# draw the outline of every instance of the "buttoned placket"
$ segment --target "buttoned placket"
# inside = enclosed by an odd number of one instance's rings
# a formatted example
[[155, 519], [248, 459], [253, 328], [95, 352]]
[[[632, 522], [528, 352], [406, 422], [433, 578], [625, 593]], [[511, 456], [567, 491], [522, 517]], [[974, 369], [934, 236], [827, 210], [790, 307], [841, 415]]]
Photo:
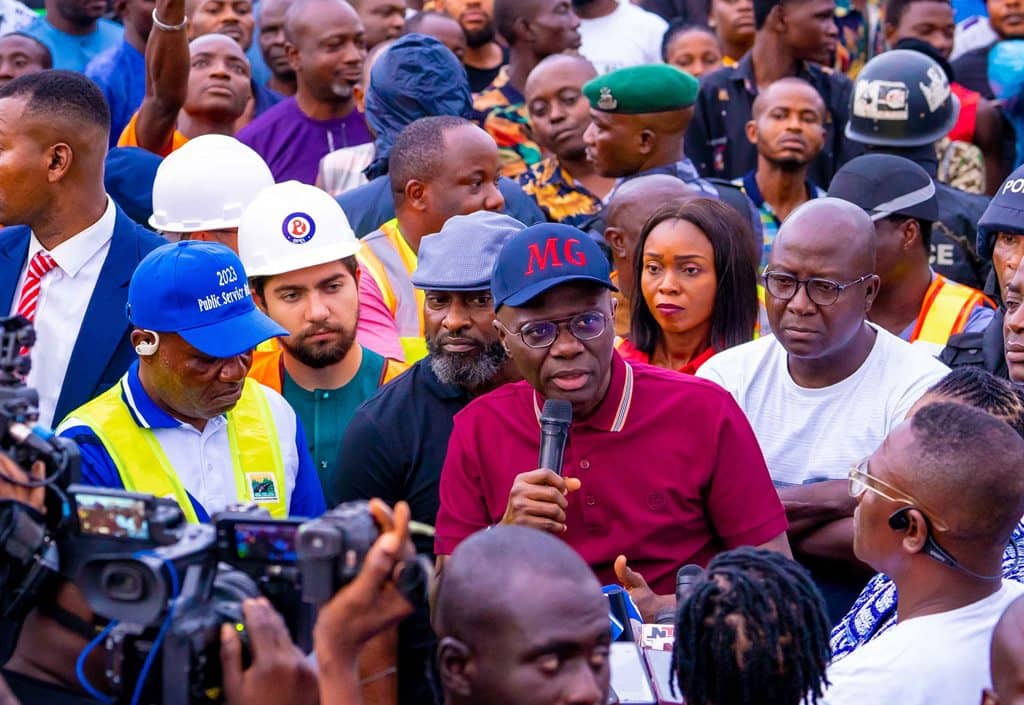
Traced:
[[[186, 428], [199, 435], [199, 494], [196, 498], [204, 508], [220, 507], [240, 501], [235, 497], [228, 497], [212, 489], [223, 485], [212, 481], [214, 473], [222, 472], [234, 473], [234, 467], [218, 468], [207, 457], [207, 443], [216, 443], [216, 437], [226, 425], [226, 418], [222, 415], [209, 420], [201, 432], [191, 425], [183, 424]], [[211, 454], [215, 455], [215, 451], [211, 450]]]

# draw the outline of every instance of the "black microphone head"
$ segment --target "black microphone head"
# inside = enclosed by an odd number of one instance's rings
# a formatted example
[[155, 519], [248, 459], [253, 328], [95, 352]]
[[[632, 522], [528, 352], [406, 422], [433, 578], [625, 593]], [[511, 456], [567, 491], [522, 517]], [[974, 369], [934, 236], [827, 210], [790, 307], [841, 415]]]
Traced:
[[541, 422], [546, 422], [570, 425], [572, 422], [572, 406], [570, 401], [559, 399], [549, 399], [544, 402], [541, 417]]
[[686, 564], [677, 571], [676, 578], [676, 600], [680, 602], [687, 597], [693, 586], [704, 572], [704, 568], [695, 564]]

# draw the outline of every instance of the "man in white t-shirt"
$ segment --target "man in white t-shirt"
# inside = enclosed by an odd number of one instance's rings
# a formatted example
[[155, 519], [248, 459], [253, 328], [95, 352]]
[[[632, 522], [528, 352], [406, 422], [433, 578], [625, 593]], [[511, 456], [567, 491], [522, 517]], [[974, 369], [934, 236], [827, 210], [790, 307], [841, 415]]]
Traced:
[[898, 589], [897, 625], [832, 665], [826, 673], [831, 685], [819, 702], [823, 705], [862, 705], [866, 703], [898, 703], [902, 705], [960, 705], [980, 702], [982, 690], [990, 685], [990, 641], [997, 621], [1010, 603], [1024, 592], [1024, 586], [1002, 579], [1001, 556], [1024, 510], [1024, 441], [1009, 425], [976, 408], [954, 403], [927, 404], [894, 431], [869, 459], [850, 471], [850, 493], [857, 498], [854, 547], [857, 557], [892, 578]]
[[[833, 561], [857, 566], [852, 553], [852, 504], [842, 480], [850, 466], [874, 451], [926, 390], [949, 370], [929, 355], [868, 322], [866, 316], [878, 291], [879, 279], [875, 273], [875, 238], [873, 222], [861, 208], [840, 199], [820, 198], [809, 201], [793, 212], [779, 230], [765, 275], [767, 316], [776, 337], [764, 337], [718, 354], [702, 366], [698, 374], [729, 389], [750, 420], [787, 511], [794, 553], [816, 568], [815, 561], [829, 561], [827, 574], [834, 572]], [[841, 617], [842, 601], [855, 595], [834, 595], [819, 581], [832, 611]], [[852, 590], [856, 581], [839, 580]]]
[[643, 64], [662, 63], [661, 46], [663, 36], [668, 27], [667, 22], [657, 15], [642, 9], [628, 0], [572, 0], [573, 7], [580, 20], [579, 32], [582, 40], [579, 52], [593, 64], [601, 75], [619, 69]]

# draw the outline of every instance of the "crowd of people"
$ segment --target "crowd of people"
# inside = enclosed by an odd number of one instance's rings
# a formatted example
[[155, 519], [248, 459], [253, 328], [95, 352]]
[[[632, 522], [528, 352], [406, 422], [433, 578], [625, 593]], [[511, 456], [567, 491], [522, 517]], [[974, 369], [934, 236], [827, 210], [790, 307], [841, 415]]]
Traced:
[[[354, 579], [321, 608], [305, 654], [266, 599], [244, 602], [248, 654], [230, 626], [220, 635], [224, 698], [231, 704], [610, 703], [615, 633], [609, 596], [624, 589], [640, 621], [675, 624], [669, 679], [690, 705], [1014, 704], [1024, 692], [1024, 248], [1024, 0], [237, 0], [17, 0], [0, 0], [0, 301], [35, 327], [35, 345], [6, 352], [32, 360], [20, 381], [38, 393], [38, 423], [80, 449], [80, 484], [174, 499], [188, 523], [203, 523], [238, 504], [259, 507], [275, 519], [319, 517], [340, 503], [367, 499], [381, 533]], [[1, 651], [0, 703], [98, 703], [110, 667], [92, 647], [103, 624], [74, 580], [52, 575]], [[46, 508], [37, 473], [0, 452], [0, 499]], [[537, 460], [548, 400], [569, 402], [572, 420], [559, 464]], [[410, 601], [401, 576], [417, 555], [435, 564], [429, 603]], [[696, 578], [677, 594], [680, 568], [696, 565]]]

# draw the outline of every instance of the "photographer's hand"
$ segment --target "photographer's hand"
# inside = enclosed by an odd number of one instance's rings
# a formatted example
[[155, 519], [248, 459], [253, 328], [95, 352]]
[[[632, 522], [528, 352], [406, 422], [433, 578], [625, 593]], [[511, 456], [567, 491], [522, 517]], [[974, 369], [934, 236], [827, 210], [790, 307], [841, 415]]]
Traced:
[[222, 625], [220, 655], [222, 666], [225, 698], [228, 705], [278, 705], [283, 702], [292, 705], [315, 705], [319, 702], [316, 673], [303, 654], [292, 642], [284, 621], [265, 598], [246, 600], [243, 604], [243, 611], [252, 649], [252, 663], [248, 669], [242, 670], [242, 644], [235, 630], [228, 624]]
[[353, 581], [338, 592], [320, 611], [314, 631], [314, 643], [320, 674], [321, 700], [332, 705], [361, 703], [358, 653], [373, 637], [396, 625], [413, 612], [413, 607], [399, 591], [396, 581], [404, 560], [414, 557], [415, 551], [409, 536], [409, 506], [404, 502], [399, 502], [392, 513], [382, 501], [371, 500], [371, 510], [382, 532], [367, 555], [363, 567]]
[[45, 479], [45, 465], [40, 461], [35, 462], [32, 467], [30, 473], [27, 473], [5, 453], [0, 452], [0, 499], [13, 500], [26, 504], [41, 512], [45, 512], [45, 488], [41, 486], [33, 488], [22, 487], [9, 482], [5, 478], [12, 479], [17, 482], [24, 483], [35, 480], [40, 481]]

